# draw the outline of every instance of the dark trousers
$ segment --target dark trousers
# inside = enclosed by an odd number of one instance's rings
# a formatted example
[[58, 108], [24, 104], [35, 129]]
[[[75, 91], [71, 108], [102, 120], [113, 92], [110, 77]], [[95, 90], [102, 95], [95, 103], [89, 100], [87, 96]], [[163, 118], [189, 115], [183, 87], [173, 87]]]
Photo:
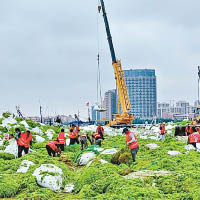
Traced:
[[79, 142], [78, 138], [70, 138], [70, 144], [68, 145], [72, 145], [76, 143], [79, 144]]
[[189, 143], [195, 147], [196, 150], [196, 143]]
[[97, 139], [95, 140], [95, 144], [101, 146], [101, 143], [102, 139], [100, 138], [101, 139]]
[[59, 146], [62, 152], [63, 150], [64, 152], [64, 144], [59, 144]]
[[28, 155], [29, 148], [27, 148], [23, 146], [18, 146], [18, 157], [19, 159], [22, 155], [23, 149], [26, 155], [27, 153]]
[[81, 146], [81, 150], [85, 149], [83, 148], [87, 149], [88, 147], [87, 138], [86, 137], [82, 137], [80, 138]]
[[55, 151], [48, 145], [46, 145], [46, 148], [49, 156], [53, 155], [54, 158], [55, 156]]
[[136, 156], [139, 149], [139, 147], [136, 148], [132, 149], [131, 150], [131, 151], [133, 162], [137, 161], [136, 160]]

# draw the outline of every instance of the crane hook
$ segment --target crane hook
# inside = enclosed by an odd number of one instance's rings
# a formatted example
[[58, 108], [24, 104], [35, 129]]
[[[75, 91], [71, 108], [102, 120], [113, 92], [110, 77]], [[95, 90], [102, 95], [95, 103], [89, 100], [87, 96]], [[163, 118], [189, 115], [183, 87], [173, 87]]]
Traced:
[[99, 4], [98, 8], [99, 14], [101, 11], [101, 6]]

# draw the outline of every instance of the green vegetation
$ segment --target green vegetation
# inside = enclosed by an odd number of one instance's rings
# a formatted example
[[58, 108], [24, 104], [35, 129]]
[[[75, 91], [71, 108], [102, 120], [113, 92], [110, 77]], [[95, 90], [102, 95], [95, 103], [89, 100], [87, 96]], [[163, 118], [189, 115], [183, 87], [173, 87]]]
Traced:
[[[161, 141], [138, 139], [139, 143], [139, 150], [135, 163], [132, 162], [130, 151], [126, 145], [125, 140], [125, 136], [120, 136], [112, 137], [106, 136], [102, 144], [102, 148], [107, 149], [114, 148], [118, 150], [117, 154], [109, 155], [103, 155], [96, 151], [94, 146], [90, 146], [88, 150], [81, 151], [80, 145], [75, 145], [67, 147], [60, 157], [48, 157], [45, 145], [49, 141], [47, 135], [41, 135], [46, 141], [42, 143], [36, 143], [34, 139], [32, 148], [35, 152], [25, 155], [18, 159], [14, 159], [14, 156], [3, 152], [0, 153], [0, 198], [23, 199], [59, 200], [63, 199], [84, 200], [128, 200], [133, 199], [138, 200], [156, 200], [160, 199], [175, 200], [196, 200], [200, 199], [200, 173], [200, 153], [193, 150], [189, 152], [184, 148], [185, 143], [179, 141], [172, 135], [167, 135], [165, 142]], [[63, 190], [67, 184], [74, 183], [74, 191], [71, 193], [60, 192], [56, 193], [47, 188], [43, 188], [38, 185], [35, 178], [32, 175], [36, 168], [40, 167], [43, 164], [53, 164], [62, 169], [63, 187], [60, 189]], [[95, 153], [96, 157], [90, 166], [79, 166], [77, 163], [80, 156], [87, 151], [91, 151]], [[131, 179], [124, 178], [135, 172], [149, 170], [156, 172], [162, 170], [170, 172], [168, 175], [139, 176]], [[39, 127], [44, 133], [49, 129], [54, 130], [53, 138], [56, 139], [60, 129], [59, 127], [43, 126], [30, 120], [25, 120], [31, 128]], [[23, 160], [27, 160], [32, 161], [35, 165], [31, 166], [26, 174], [16, 173], [20, 166]], [[145, 145], [150, 143], [155, 143], [161, 147], [155, 149], [150, 149]], [[175, 156], [167, 155], [169, 150], [178, 151], [182, 154]], [[54, 173], [42, 172], [42, 179], [47, 175], [57, 175]], [[108, 161], [108, 164], [101, 164], [100, 159]], [[2, 151], [9, 142], [4, 142], [4, 146], [0, 148]], [[9, 133], [14, 133], [14, 127], [9, 129]], [[25, 130], [24, 126], [20, 125], [21, 130]], [[22, 119], [17, 119], [18, 124]], [[0, 131], [4, 129], [0, 125]], [[90, 136], [92, 131], [88, 131]], [[35, 138], [36, 133], [32, 134]]]

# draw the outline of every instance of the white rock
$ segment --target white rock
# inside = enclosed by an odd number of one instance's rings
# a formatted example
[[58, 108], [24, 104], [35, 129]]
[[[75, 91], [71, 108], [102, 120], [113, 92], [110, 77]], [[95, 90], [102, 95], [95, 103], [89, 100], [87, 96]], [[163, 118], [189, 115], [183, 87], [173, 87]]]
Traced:
[[36, 143], [40, 143], [45, 141], [46, 140], [42, 137], [38, 135], [36, 135]]
[[79, 165], [85, 165], [92, 159], [96, 157], [96, 154], [92, 152], [88, 152], [83, 154], [82, 154], [79, 160]]
[[9, 118], [5, 118], [2, 122], [2, 126], [6, 127], [8, 124], [16, 124], [17, 122], [14, 118], [10, 117]]
[[118, 152], [118, 150], [117, 150], [113, 148], [114, 149], [107, 149], [100, 153], [103, 154], [114, 154]]
[[71, 193], [74, 189], [74, 184], [70, 183], [72, 184], [67, 184], [64, 189], [64, 192], [67, 193]]
[[17, 173], [21, 173], [19, 172], [23, 173], [27, 173], [28, 170], [30, 166], [34, 165], [34, 163], [28, 160], [23, 160], [20, 166], [20, 167], [17, 171]]
[[168, 154], [174, 156], [181, 154], [179, 151], [168, 151]]
[[54, 130], [50, 129], [48, 129], [45, 133], [50, 140], [52, 140], [53, 136], [54, 132], [55, 134]]
[[156, 149], [160, 147], [160, 146], [154, 143], [150, 144], [145, 145], [150, 149]]
[[[35, 176], [37, 180], [37, 182], [40, 186], [48, 188], [52, 190], [52, 191], [59, 192], [61, 188], [63, 180], [62, 179], [62, 170], [58, 167], [52, 164], [43, 164], [38, 168], [34, 170], [33, 176]], [[53, 172], [56, 175], [52, 175]], [[42, 173], [46, 172], [45, 175]]]
[[103, 164], [107, 164], [108, 162], [108, 161], [101, 159], [100, 158], [100, 162]]
[[16, 140], [13, 138], [9, 140], [9, 144], [4, 151], [6, 153], [7, 153], [11, 154], [15, 156], [15, 159], [18, 155], [18, 148]]

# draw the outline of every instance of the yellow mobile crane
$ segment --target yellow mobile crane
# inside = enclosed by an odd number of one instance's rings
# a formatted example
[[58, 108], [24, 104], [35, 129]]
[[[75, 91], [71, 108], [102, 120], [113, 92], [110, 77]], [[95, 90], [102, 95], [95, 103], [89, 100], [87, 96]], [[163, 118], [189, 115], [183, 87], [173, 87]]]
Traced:
[[[101, 10], [102, 9], [105, 26], [111, 55], [112, 59], [112, 63], [114, 70], [117, 88], [118, 94], [119, 95], [118, 102], [118, 114], [115, 114], [114, 120], [109, 122], [109, 125], [113, 127], [122, 126], [131, 126], [132, 122], [135, 118], [134, 115], [128, 112], [131, 108], [130, 102], [124, 77], [124, 73], [122, 69], [121, 62], [121, 61], [116, 59], [114, 48], [111, 35], [108, 21], [105, 9], [104, 1], [102, 0], [100, 0], [101, 4], [101, 6], [98, 6], [99, 14]], [[122, 110], [122, 114], [121, 112]]]

